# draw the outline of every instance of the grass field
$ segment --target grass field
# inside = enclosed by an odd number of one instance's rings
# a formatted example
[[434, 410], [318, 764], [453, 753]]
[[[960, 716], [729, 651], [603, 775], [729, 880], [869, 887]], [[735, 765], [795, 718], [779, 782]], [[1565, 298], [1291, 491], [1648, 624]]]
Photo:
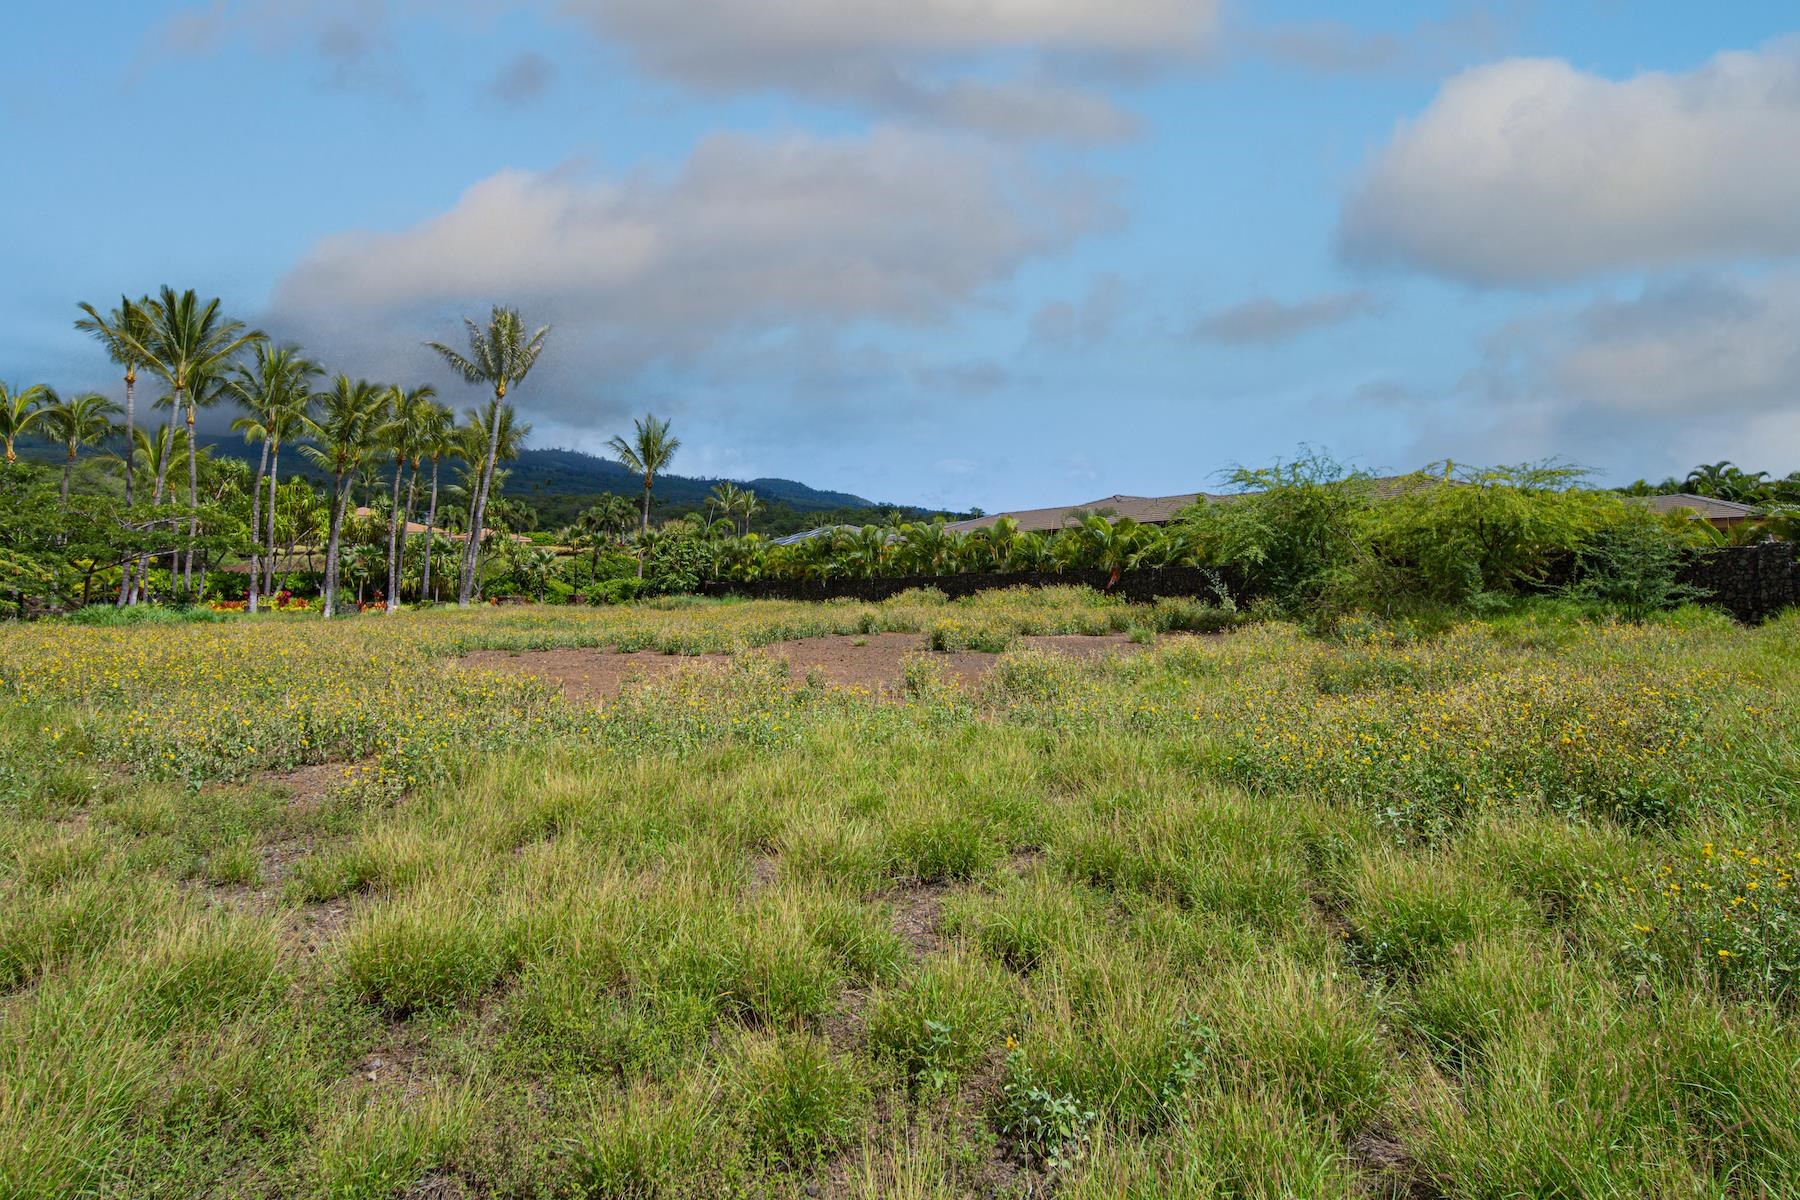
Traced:
[[[0, 1196], [809, 1196], [880, 1197], [1793, 1196], [1800, 1186], [1800, 618], [1748, 630], [1691, 609], [1649, 625], [1608, 624], [1548, 606], [1426, 634], [1370, 625], [1318, 639], [1276, 622], [1205, 635], [1221, 614], [1176, 602], [1138, 610], [1068, 589], [949, 602], [919, 593], [880, 605], [720, 604], [91, 625], [51, 623], [0, 628]], [[571, 704], [544, 682], [456, 663], [468, 650], [603, 646], [682, 653], [739, 652], [790, 638], [917, 631], [922, 646], [1007, 652], [977, 686], [949, 682], [928, 650], [909, 662], [898, 700], [792, 678], [755, 653], [634, 685], [605, 707]], [[1130, 633], [1148, 652], [1083, 661], [1011, 649], [1022, 634]]]

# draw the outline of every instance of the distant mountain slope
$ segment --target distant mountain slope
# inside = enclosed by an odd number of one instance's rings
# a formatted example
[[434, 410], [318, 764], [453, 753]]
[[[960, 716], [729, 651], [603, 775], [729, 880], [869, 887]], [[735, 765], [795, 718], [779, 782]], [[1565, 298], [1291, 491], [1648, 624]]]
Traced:
[[[591, 497], [612, 492], [636, 500], [642, 495], [642, 480], [614, 461], [577, 451], [561, 449], [525, 449], [517, 460], [507, 465], [505, 495], [557, 511], [557, 520], [571, 519], [567, 504], [543, 503], [559, 497]], [[885, 506], [850, 493], [817, 489], [795, 480], [766, 477], [731, 481], [754, 491], [764, 508], [785, 507], [797, 513], [836, 512], [840, 510], [891, 507], [917, 512], [912, 506]], [[654, 483], [655, 511], [661, 515], [705, 507], [706, 497], [721, 479], [659, 474]], [[259, 449], [229, 436], [209, 440], [217, 454], [255, 463]], [[283, 476], [302, 475], [321, 483], [325, 477], [321, 470], [290, 452], [283, 460]], [[46, 462], [55, 457], [52, 451], [44, 451]]]
[[[506, 494], [529, 500], [532, 496], [585, 495], [608, 492], [634, 497], [641, 494], [642, 480], [616, 462], [577, 451], [561, 449], [527, 449], [509, 467]], [[809, 512], [874, 507], [873, 502], [857, 495], [814, 488], [796, 481], [776, 478], [731, 481], [753, 490], [764, 504], [785, 504], [797, 511]], [[720, 479], [658, 474], [653, 491], [660, 507], [679, 508], [701, 504]]]

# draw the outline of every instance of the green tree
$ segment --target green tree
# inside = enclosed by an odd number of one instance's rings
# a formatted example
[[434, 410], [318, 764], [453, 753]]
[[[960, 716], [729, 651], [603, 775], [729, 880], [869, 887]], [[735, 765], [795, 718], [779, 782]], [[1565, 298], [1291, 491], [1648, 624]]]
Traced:
[[147, 310], [150, 301], [147, 295], [134, 302], [122, 295], [119, 306], [103, 317], [90, 303], [82, 302], [78, 306], [85, 315], [75, 322], [75, 329], [89, 334], [101, 342], [113, 362], [124, 368], [124, 414], [123, 431], [126, 448], [124, 480], [126, 506], [131, 506], [134, 498], [130, 454], [135, 442], [135, 387], [139, 368], [149, 368], [149, 361], [143, 348], [149, 337]]
[[61, 507], [66, 510], [71, 477], [80, 449], [100, 444], [114, 432], [111, 416], [121, 412], [121, 407], [98, 393], [86, 393], [64, 400], [52, 392], [46, 392], [47, 402], [42, 411], [41, 422], [46, 436], [65, 451], [60, 493]]
[[522, 383], [539, 358], [551, 329], [547, 325], [528, 335], [517, 310], [495, 305], [485, 327], [465, 318], [468, 346], [467, 355], [437, 341], [426, 343], [469, 383], [492, 386], [494, 398], [488, 429], [488, 443], [476, 484], [471, 513], [470, 539], [466, 547], [458, 603], [466, 608], [476, 584], [476, 570], [487, 498], [498, 462], [503, 420], [511, 415], [511, 407], [506, 401], [511, 390]]
[[383, 415], [386, 390], [378, 385], [341, 374], [334, 378], [331, 388], [317, 397], [318, 417], [307, 417], [306, 431], [315, 444], [303, 447], [301, 452], [332, 476], [330, 521], [328, 534], [323, 601], [324, 616], [336, 615], [340, 548], [350, 480], [367, 459], [375, 443], [375, 431]]
[[44, 403], [52, 393], [43, 385], [34, 385], [19, 389], [0, 382], [0, 440], [4, 445], [4, 462], [9, 468], [16, 462], [15, 439], [27, 434], [40, 418]]

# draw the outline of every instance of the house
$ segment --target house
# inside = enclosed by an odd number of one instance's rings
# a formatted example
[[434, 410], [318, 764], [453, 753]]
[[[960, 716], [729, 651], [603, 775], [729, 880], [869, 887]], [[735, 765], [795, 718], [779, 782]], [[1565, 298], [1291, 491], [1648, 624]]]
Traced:
[[1684, 513], [1694, 520], [1704, 520], [1715, 528], [1723, 531], [1761, 518], [1765, 514], [1760, 507], [1720, 498], [1680, 493], [1675, 494], [1635, 497], [1628, 497], [1628, 502], [1642, 505], [1660, 514]]
[[[1002, 517], [1013, 517], [1021, 532], [1053, 533], [1075, 523], [1077, 515], [1099, 514], [1114, 520], [1129, 518], [1144, 525], [1162, 525], [1173, 521], [1181, 511], [1199, 502], [1228, 502], [1245, 493], [1227, 494], [1197, 492], [1158, 496], [1114, 495], [1080, 504], [998, 513], [950, 524], [947, 529], [963, 532], [992, 527]], [[1373, 478], [1366, 481], [1371, 493], [1378, 498], [1390, 498], [1417, 487], [1442, 482], [1434, 478], [1416, 474]]]
[[991, 514], [950, 524], [947, 528], [952, 531], [965, 532], [992, 527], [1003, 517], [1013, 517], [1021, 532], [1051, 533], [1075, 523], [1078, 514], [1098, 513], [1114, 520], [1128, 517], [1141, 524], [1161, 525], [1174, 519], [1177, 513], [1201, 500], [1217, 500], [1225, 497], [1206, 493], [1184, 493], [1157, 497], [1115, 495], [1079, 504]]

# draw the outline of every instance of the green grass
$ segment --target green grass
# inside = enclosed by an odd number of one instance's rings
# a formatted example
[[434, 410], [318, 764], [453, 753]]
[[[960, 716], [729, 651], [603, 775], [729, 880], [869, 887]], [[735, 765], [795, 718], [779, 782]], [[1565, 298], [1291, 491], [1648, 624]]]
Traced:
[[[1800, 617], [1749, 630], [1694, 612], [1630, 626], [1560, 603], [1432, 629], [1350, 621], [1329, 641], [1203, 604], [1128, 605], [1067, 588], [949, 601], [925, 591], [882, 604], [697, 603], [369, 618], [65, 623], [9, 629], [0, 641], [0, 1196], [914, 1197], [1778, 1196], [1800, 1194]], [[798, 636], [908, 631], [949, 651], [1009, 647], [1034, 634], [1219, 632], [1083, 661], [1012, 648], [978, 686], [955, 685], [923, 648], [897, 701], [811, 686], [750, 657], [637, 685], [602, 710], [572, 706], [539, 682], [455, 665], [465, 649], [600, 646], [731, 653]], [[323, 762], [328, 791], [297, 794], [274, 773]]]

